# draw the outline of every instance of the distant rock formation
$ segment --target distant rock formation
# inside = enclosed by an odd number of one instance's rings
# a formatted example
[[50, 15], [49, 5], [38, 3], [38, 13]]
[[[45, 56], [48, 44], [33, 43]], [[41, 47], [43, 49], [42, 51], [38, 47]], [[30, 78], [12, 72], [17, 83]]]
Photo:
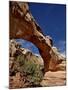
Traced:
[[[43, 34], [41, 29], [40, 27], [35, 20], [31, 13], [29, 9], [28, 3], [10, 1], [10, 15], [9, 13], [10, 19], [10, 39], [24, 39], [33, 43], [34, 44], [35, 44], [39, 51], [42, 58], [43, 58], [44, 66], [44, 72], [46, 72], [50, 70], [54, 70], [58, 64], [62, 62], [62, 59], [57, 56], [57, 55], [52, 48], [53, 44], [53, 43], [52, 39], [48, 37]], [[14, 51], [13, 54], [15, 51], [14, 49]]]

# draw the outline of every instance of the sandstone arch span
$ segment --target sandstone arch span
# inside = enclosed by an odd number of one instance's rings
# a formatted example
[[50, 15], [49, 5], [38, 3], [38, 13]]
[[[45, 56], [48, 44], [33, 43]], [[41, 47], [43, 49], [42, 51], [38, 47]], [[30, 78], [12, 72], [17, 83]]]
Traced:
[[10, 26], [10, 30], [9, 35], [10, 33], [10, 39], [24, 39], [33, 43], [38, 49], [42, 58], [43, 58], [44, 64], [44, 70], [45, 72], [49, 70], [53, 70], [55, 69], [57, 64], [58, 64], [59, 59], [57, 55], [55, 53], [52, 48], [53, 43], [51, 42], [53, 42], [51, 38], [43, 34], [41, 29], [40, 27], [35, 20], [31, 13], [29, 9], [29, 7], [28, 3], [24, 2], [14, 2], [10, 1], [9, 15], [10, 19], [9, 18]]

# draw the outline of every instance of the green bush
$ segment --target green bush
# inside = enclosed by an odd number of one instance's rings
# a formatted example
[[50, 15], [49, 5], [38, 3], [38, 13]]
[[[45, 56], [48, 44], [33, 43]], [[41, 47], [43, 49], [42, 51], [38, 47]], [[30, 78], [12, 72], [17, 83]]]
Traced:
[[17, 55], [16, 62], [18, 63], [19, 71], [25, 73], [27, 77], [27, 80], [31, 83], [35, 85], [41, 84], [40, 83], [41, 79], [42, 81], [43, 74], [40, 68], [40, 65], [35, 62], [35, 59], [37, 62], [37, 58], [36, 57], [34, 58], [35, 57], [31, 58], [30, 59], [29, 61], [28, 58], [24, 55], [19, 55], [18, 57]]

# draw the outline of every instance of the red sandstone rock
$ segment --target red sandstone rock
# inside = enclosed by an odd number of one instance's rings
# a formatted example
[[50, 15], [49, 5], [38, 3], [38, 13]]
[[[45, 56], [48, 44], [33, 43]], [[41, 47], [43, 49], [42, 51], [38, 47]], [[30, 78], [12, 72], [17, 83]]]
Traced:
[[46, 71], [55, 69], [57, 65], [59, 60], [57, 59], [59, 59], [54, 51], [53, 52], [52, 46], [52, 42], [51, 38], [44, 36], [44, 34], [43, 34], [41, 29], [37, 23], [34, 19], [30, 11], [29, 12], [29, 7], [27, 3], [15, 2], [10, 2], [10, 16], [9, 14], [10, 18], [10, 33], [9, 31], [10, 35], [10, 40], [11, 38], [16, 39], [24, 39], [31, 42], [36, 45], [39, 50], [40, 54], [43, 59], [44, 63], [44, 69], [45, 73]]

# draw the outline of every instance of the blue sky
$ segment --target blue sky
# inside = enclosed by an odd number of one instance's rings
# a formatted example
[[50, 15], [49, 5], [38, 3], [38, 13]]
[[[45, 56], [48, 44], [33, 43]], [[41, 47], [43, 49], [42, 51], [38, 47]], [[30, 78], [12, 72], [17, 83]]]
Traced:
[[[55, 46], [59, 49], [61, 53], [65, 54], [66, 49], [65, 51], [66, 46], [65, 48], [66, 44], [66, 6], [65, 5], [55, 4], [48, 4], [34, 3], [29, 3], [30, 10], [37, 23], [38, 23], [42, 30], [45, 35], [50, 35], [52, 37], [54, 45]], [[23, 40], [16, 40], [22, 44], [22, 48], [23, 47], [30, 49], [32, 52], [36, 53], [39, 53], [37, 48], [31, 43]]]

